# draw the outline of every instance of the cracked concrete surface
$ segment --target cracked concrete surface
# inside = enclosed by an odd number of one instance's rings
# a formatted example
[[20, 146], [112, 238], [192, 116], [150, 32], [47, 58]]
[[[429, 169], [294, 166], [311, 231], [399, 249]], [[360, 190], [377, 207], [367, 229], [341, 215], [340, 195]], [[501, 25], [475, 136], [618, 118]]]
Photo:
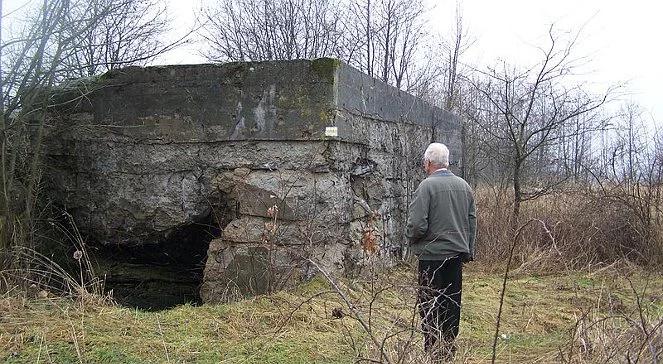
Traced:
[[[287, 280], [303, 278], [309, 274], [305, 259], [316, 259], [327, 269], [348, 272], [360, 267], [363, 257], [361, 237], [370, 228], [378, 239], [381, 255], [387, 258], [402, 245], [405, 216], [411, 194], [422, 176], [420, 157], [431, 139], [449, 144], [453, 161], [460, 161], [460, 130], [457, 118], [414, 97], [363, 74], [335, 59], [130, 68], [108, 72], [91, 85], [94, 91], [50, 112], [45, 146], [47, 189], [54, 202], [70, 211], [90, 241], [102, 245], [148, 246], [158, 249], [176, 229], [195, 223], [215, 210], [221, 233], [210, 242], [201, 291], [202, 299], [210, 302], [271, 289]], [[324, 136], [327, 126], [337, 126], [338, 137]], [[77, 97], [75, 91], [61, 92], [63, 100]], [[276, 219], [268, 209], [277, 205]]]

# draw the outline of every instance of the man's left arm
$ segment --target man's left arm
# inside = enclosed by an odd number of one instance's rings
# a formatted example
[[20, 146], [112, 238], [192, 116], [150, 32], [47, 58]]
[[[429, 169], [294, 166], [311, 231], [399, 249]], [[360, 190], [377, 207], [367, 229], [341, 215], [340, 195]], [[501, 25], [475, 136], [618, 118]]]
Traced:
[[476, 207], [473, 195], [470, 191], [470, 203], [468, 216], [469, 228], [469, 250], [470, 260], [474, 260], [475, 254], [475, 248], [477, 225], [477, 220]]

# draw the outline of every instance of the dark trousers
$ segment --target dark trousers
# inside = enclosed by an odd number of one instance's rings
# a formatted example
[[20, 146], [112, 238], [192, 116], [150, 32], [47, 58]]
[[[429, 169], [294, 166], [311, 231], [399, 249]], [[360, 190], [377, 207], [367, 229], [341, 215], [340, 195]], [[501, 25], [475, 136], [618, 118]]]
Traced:
[[[427, 351], [448, 350], [454, 350], [453, 343], [459, 331], [462, 283], [462, 262], [460, 256], [443, 260], [419, 260], [419, 279], [418, 306], [422, 321], [422, 330], [424, 334], [424, 346]], [[438, 343], [439, 339], [443, 341]]]

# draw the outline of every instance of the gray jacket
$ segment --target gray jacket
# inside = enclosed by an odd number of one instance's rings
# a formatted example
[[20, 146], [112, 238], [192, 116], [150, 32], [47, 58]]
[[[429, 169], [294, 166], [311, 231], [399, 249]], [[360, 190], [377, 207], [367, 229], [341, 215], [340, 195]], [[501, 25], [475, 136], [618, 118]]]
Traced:
[[468, 253], [473, 259], [475, 251], [476, 224], [476, 209], [472, 189], [463, 179], [448, 171], [444, 170], [435, 172], [421, 182], [414, 194], [414, 198], [409, 207], [406, 235], [412, 252], [421, 260], [441, 260], [456, 256], [462, 253]]

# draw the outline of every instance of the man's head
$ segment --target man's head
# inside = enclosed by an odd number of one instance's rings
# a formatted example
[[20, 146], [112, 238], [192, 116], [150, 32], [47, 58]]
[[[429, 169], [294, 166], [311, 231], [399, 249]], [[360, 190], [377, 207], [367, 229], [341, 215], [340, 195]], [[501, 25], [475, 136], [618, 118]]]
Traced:
[[431, 143], [427, 148], [424, 154], [424, 158], [423, 163], [424, 168], [429, 175], [435, 171], [442, 168], [448, 168], [449, 164], [449, 151], [447, 147], [443, 144], [439, 143]]

